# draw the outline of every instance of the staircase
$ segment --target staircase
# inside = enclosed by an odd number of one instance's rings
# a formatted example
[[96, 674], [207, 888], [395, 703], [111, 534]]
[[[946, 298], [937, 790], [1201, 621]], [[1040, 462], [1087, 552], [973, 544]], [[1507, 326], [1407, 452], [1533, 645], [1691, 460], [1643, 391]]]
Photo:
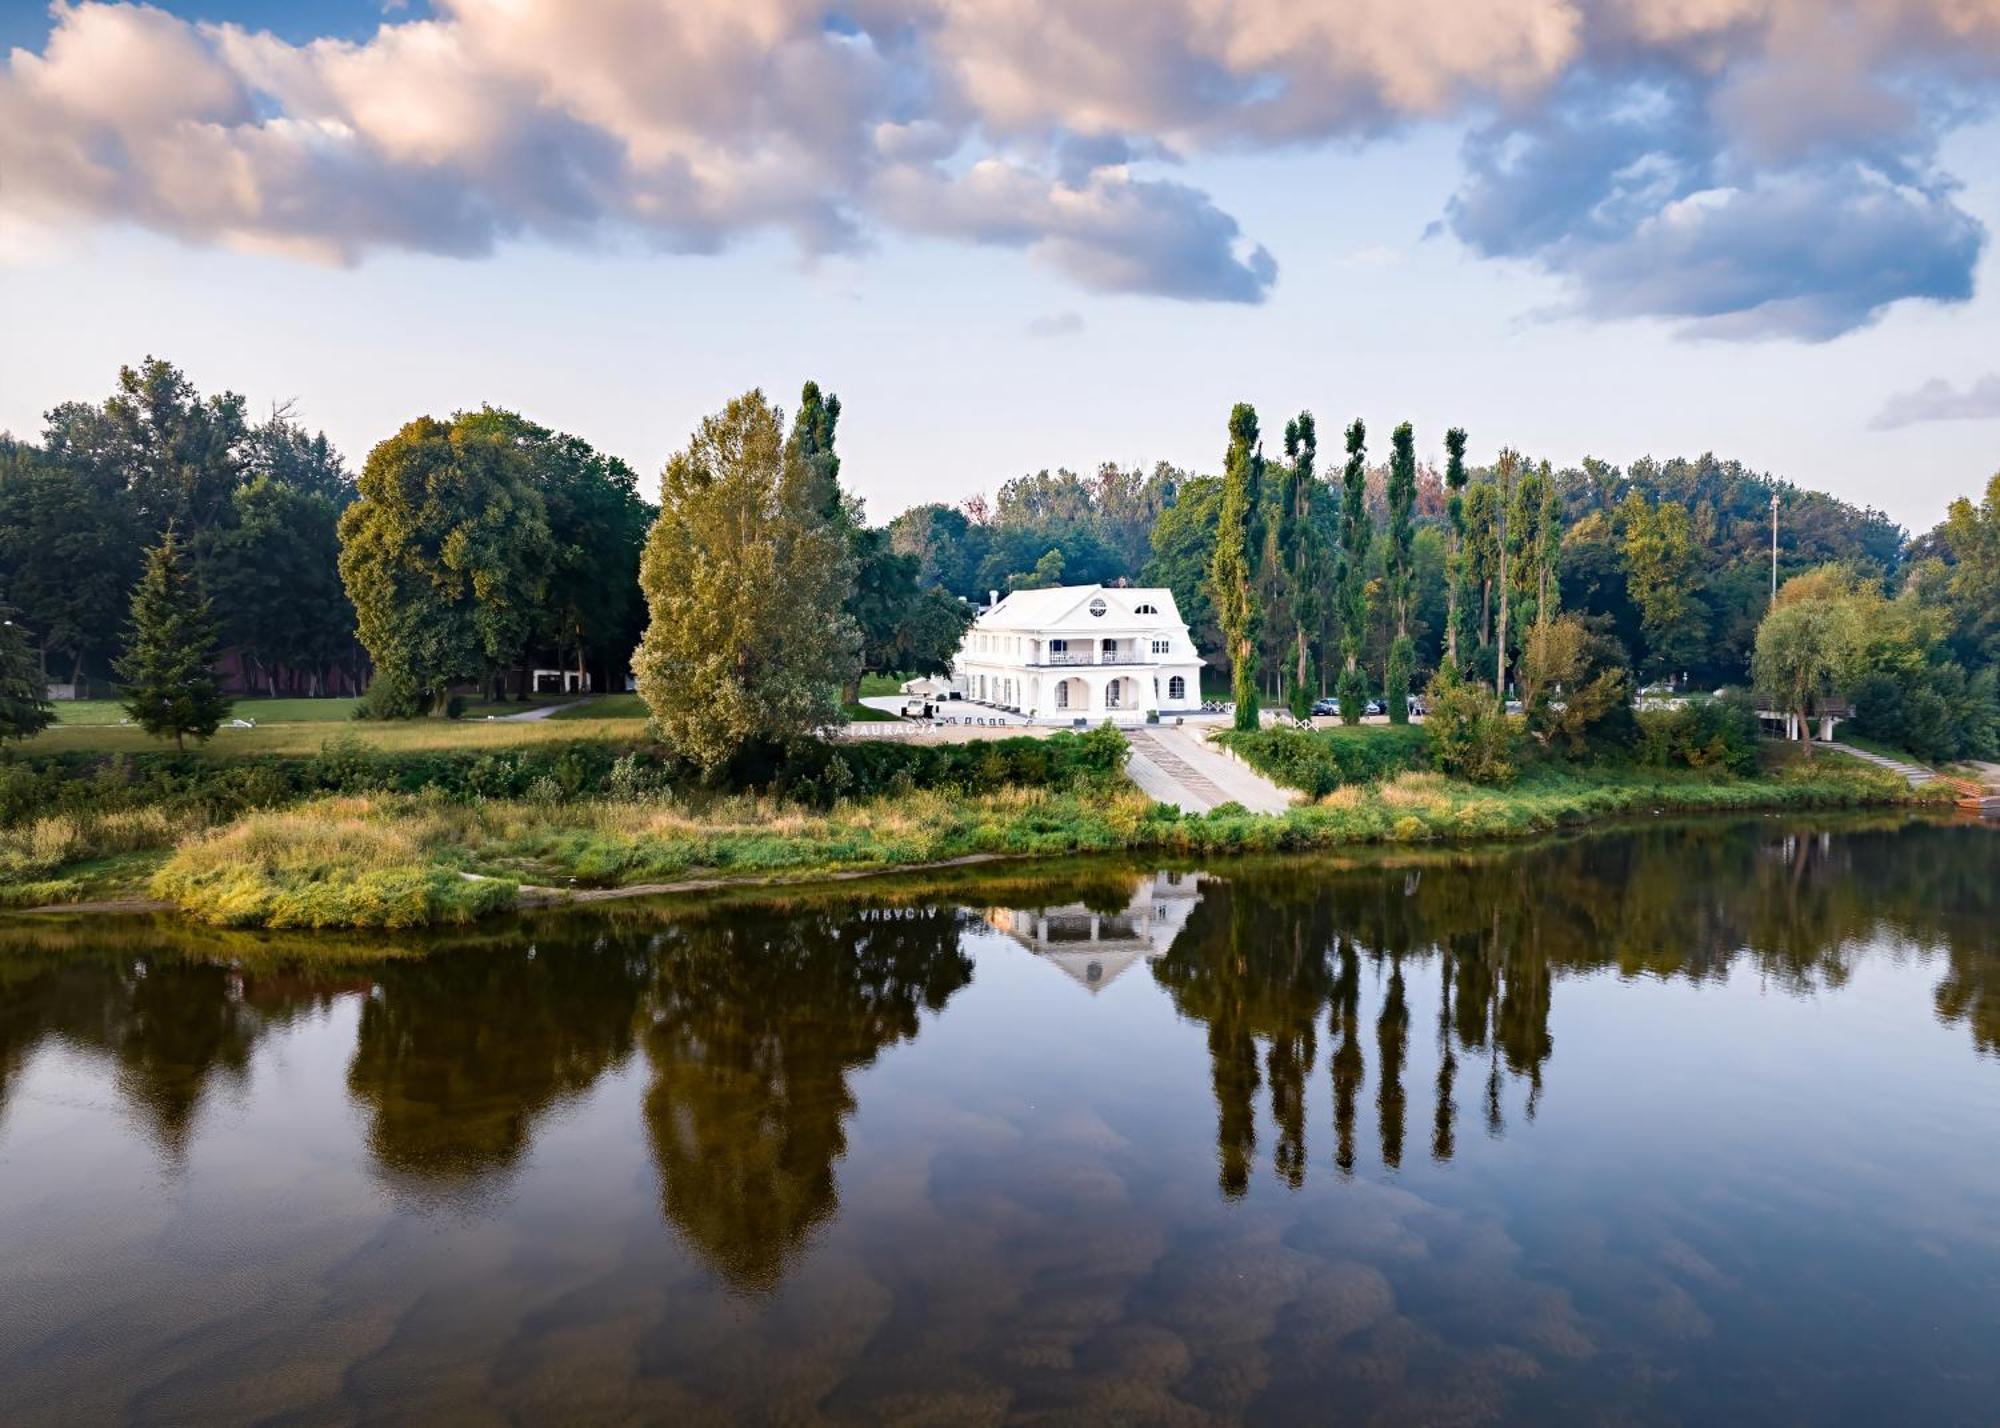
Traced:
[[1142, 790], [1159, 802], [1171, 804], [1185, 812], [1202, 813], [1226, 803], [1236, 803], [1255, 813], [1282, 813], [1291, 805], [1292, 795], [1264, 777], [1207, 745], [1200, 735], [1181, 728], [1149, 727], [1124, 730], [1131, 750], [1127, 771]]
[[1852, 757], [1889, 770], [1906, 779], [1913, 789], [1937, 781], [1937, 772], [1926, 767], [1866, 751], [1847, 744], [1833, 742], [1823, 746]]

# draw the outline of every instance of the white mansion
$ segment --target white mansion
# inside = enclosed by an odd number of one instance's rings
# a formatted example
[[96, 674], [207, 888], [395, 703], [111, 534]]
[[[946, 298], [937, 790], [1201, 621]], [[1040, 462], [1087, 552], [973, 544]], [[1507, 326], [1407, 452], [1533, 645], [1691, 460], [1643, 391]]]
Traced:
[[954, 662], [954, 683], [966, 699], [1018, 713], [1035, 723], [1143, 722], [1148, 715], [1199, 711], [1201, 660], [1169, 589], [1116, 588], [1093, 585], [1017, 591], [987, 607], [969, 629]]

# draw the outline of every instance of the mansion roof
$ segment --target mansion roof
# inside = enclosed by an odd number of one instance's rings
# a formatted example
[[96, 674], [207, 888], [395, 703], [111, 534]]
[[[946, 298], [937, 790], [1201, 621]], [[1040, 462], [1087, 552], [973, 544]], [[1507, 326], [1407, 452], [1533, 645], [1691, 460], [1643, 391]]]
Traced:
[[1104, 630], [1148, 631], [1169, 630], [1185, 635], [1185, 626], [1170, 588], [1124, 588], [1092, 585], [1014, 591], [979, 616], [975, 626], [982, 631], [1065, 632], [1087, 633]]

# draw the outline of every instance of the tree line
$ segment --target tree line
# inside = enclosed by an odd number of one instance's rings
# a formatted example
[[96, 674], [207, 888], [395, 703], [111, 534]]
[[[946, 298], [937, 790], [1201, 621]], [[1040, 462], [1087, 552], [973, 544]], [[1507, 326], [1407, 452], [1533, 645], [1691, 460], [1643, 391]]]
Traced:
[[[574, 671], [598, 690], [618, 687], [629, 667], [663, 727], [707, 767], [837, 719], [867, 673], [941, 673], [986, 592], [1059, 584], [1139, 582], [1169, 586], [1248, 724], [1265, 701], [1302, 711], [1331, 696], [1350, 721], [1374, 698], [1405, 719], [1413, 690], [1450, 700], [1467, 684], [1519, 697], [1539, 738], [1581, 742], [1628, 704], [1631, 683], [1668, 677], [1709, 688], [1751, 682], [1819, 707], [1847, 698], [1863, 727], [1937, 758], [1990, 750], [2000, 561], [1995, 490], [1914, 542], [1884, 516], [1713, 457], [1558, 468], [1510, 449], [1474, 467], [1464, 430], [1445, 432], [1443, 471], [1420, 461], [1411, 424], [1397, 425], [1377, 460], [1363, 419], [1350, 421], [1324, 464], [1311, 411], [1288, 419], [1272, 454], [1250, 404], [1230, 412], [1220, 474], [1117, 466], [1027, 474], [959, 505], [921, 504], [876, 527], [840, 481], [839, 398], [808, 382], [791, 417], [754, 391], [707, 420], [663, 471], [659, 506], [645, 501], [632, 468], [584, 441], [496, 407], [416, 419], [374, 447], [356, 478], [330, 443], [281, 407], [255, 423], [238, 394], [202, 395], [172, 364], [148, 357], [105, 400], [58, 405], [38, 441], [0, 439], [0, 718], [33, 726], [41, 684], [113, 679], [133, 699], [134, 717], [168, 735], [210, 733], [229, 700], [201, 679], [221, 665], [246, 693], [366, 692], [364, 712], [388, 718], [448, 712], [462, 690], [526, 694], [532, 667]], [[1832, 600], [1842, 611], [1814, 640], [1762, 631], [1787, 606]], [[1809, 582], [1774, 601], [1773, 584]]]

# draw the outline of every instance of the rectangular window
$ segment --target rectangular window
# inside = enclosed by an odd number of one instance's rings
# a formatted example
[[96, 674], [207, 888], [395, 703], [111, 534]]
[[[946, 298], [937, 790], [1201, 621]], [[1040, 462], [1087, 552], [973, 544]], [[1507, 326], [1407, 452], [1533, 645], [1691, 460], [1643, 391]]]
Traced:
[[1066, 653], [1068, 649], [1067, 639], [1050, 639], [1049, 644], [1050, 653]]
[[1169, 653], [1171, 648], [1170, 641], [1164, 640], [1156, 639], [1152, 641], [1152, 651], [1156, 654], [1164, 654]]

